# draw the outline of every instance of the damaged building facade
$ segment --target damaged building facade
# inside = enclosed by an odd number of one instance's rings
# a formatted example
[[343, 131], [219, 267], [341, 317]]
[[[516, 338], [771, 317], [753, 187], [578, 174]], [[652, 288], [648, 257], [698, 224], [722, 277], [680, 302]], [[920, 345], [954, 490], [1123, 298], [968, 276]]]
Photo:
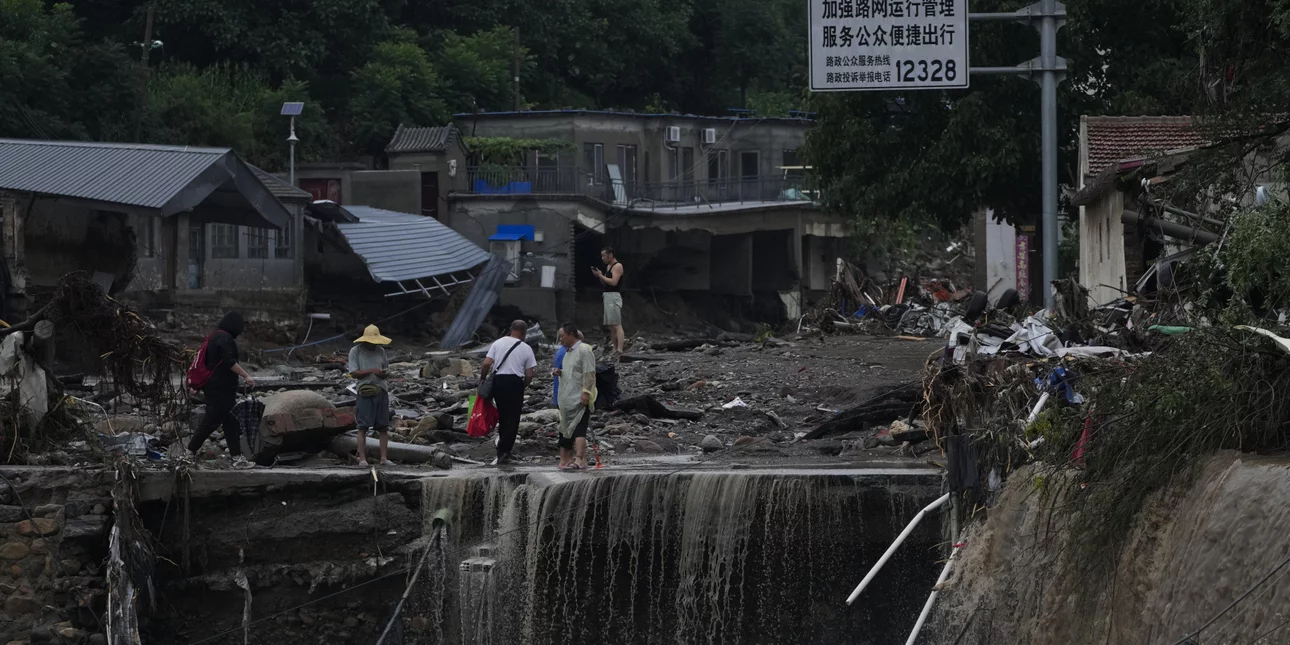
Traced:
[[1125, 177], [1149, 165], [1157, 166], [1147, 185], [1159, 182], [1205, 143], [1192, 118], [1147, 116], [1133, 117], [1085, 117], [1081, 118], [1079, 154], [1080, 189], [1072, 201], [1080, 210], [1080, 283], [1089, 290], [1092, 303], [1103, 304], [1114, 301], [1132, 290], [1142, 276], [1158, 259], [1167, 254], [1169, 244], [1166, 239], [1201, 242], [1212, 241], [1205, 231], [1194, 232], [1160, 219], [1144, 220], [1132, 197], [1141, 187], [1121, 184]]
[[[512, 267], [500, 300], [546, 322], [572, 317], [580, 293], [591, 297], [599, 288], [591, 272], [603, 247], [612, 246], [629, 270], [626, 291], [694, 293], [755, 318], [782, 320], [799, 314], [803, 300], [828, 289], [845, 228], [822, 211], [797, 153], [813, 123], [805, 118], [737, 118], [562, 110], [458, 115], [454, 127], [399, 127], [385, 151], [388, 170], [368, 170], [345, 164], [308, 165], [298, 173], [300, 186], [319, 198], [436, 218], [472, 242], [506, 259]], [[509, 164], [485, 163], [466, 146], [471, 138], [554, 141], [564, 142], [558, 152], [531, 150]]]
[[91, 275], [107, 292], [148, 309], [173, 308], [195, 313], [239, 307], [263, 316], [297, 319], [304, 308], [303, 266], [296, 242], [300, 236], [303, 208], [310, 196], [246, 163], [229, 149], [129, 144], [0, 140], [0, 214], [3, 218], [4, 289], [9, 316], [26, 311], [35, 295], [53, 288], [64, 274], [80, 271]]

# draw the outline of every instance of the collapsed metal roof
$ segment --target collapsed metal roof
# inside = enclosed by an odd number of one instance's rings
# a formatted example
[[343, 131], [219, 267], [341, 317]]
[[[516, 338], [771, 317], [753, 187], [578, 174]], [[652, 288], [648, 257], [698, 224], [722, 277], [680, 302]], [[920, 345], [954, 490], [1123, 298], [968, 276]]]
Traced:
[[359, 219], [357, 223], [337, 223], [336, 227], [345, 238], [351, 249], [364, 260], [373, 279], [379, 282], [394, 282], [413, 281], [466, 271], [489, 260], [489, 253], [447, 226], [430, 217], [397, 212], [364, 206], [344, 206], [345, 210]]
[[93, 208], [140, 215], [169, 216], [188, 211], [207, 221], [280, 229], [289, 225], [292, 216], [245, 162], [229, 149], [133, 144], [0, 139], [0, 189], [32, 193], [78, 202]]

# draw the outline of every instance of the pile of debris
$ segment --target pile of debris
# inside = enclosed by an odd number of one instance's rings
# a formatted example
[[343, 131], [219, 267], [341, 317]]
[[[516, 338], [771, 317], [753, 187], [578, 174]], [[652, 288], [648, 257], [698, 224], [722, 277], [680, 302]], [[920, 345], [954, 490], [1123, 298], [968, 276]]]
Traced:
[[858, 268], [839, 259], [836, 275], [828, 298], [820, 302], [816, 309], [804, 316], [803, 321], [824, 331], [851, 330], [879, 334], [898, 334], [922, 337], [940, 337], [959, 317], [973, 323], [988, 314], [1011, 315], [1018, 311], [1022, 301], [1016, 290], [1008, 289], [992, 305], [985, 293], [972, 291], [970, 286], [942, 278], [920, 280], [906, 276], [885, 288]]

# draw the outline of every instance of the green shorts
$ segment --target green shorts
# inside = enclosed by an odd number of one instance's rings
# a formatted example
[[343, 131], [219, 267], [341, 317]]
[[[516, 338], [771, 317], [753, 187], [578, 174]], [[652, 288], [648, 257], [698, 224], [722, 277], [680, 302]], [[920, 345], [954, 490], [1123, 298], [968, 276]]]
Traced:
[[603, 305], [604, 325], [609, 326], [621, 326], [622, 322], [622, 295], [618, 292], [605, 292], [603, 295]]

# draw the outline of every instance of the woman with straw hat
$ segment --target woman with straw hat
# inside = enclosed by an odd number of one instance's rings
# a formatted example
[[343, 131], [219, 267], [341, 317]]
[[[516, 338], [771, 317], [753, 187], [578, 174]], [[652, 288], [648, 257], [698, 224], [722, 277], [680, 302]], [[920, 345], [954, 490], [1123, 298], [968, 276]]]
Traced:
[[358, 380], [358, 397], [356, 407], [356, 417], [358, 430], [357, 443], [357, 457], [360, 465], [367, 465], [366, 450], [367, 430], [374, 430], [379, 433], [380, 445], [380, 463], [388, 466], [388, 434], [391, 414], [386, 374], [389, 367], [389, 361], [384, 347], [392, 342], [390, 338], [383, 336], [376, 325], [368, 325], [362, 336], [356, 339], [349, 353], [347, 369], [351, 376]]

